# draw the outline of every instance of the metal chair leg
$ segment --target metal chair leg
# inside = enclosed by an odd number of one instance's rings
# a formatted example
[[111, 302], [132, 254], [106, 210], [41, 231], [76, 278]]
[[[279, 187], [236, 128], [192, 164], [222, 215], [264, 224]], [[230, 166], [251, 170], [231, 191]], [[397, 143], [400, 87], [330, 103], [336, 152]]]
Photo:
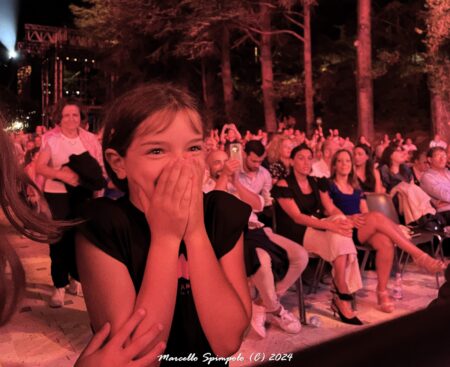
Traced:
[[312, 292], [315, 293], [316, 293], [319, 286], [319, 283], [323, 273], [325, 262], [321, 257], [319, 260], [319, 262], [316, 271], [315, 276], [313, 281], [313, 285]]
[[364, 273], [368, 259], [368, 258], [370, 254], [370, 250], [364, 250], [364, 255], [361, 265], [361, 272]]
[[304, 294], [303, 290], [302, 277], [300, 276], [296, 281], [296, 287], [298, 298], [298, 307], [299, 311], [300, 321], [302, 324], [306, 324], [306, 314], [305, 309]]

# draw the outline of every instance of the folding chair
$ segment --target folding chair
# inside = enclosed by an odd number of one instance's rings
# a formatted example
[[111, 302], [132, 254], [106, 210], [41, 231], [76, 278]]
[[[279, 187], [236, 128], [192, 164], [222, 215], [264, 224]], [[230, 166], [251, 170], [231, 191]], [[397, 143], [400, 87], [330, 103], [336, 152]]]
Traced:
[[[379, 212], [383, 214], [397, 224], [400, 224], [399, 217], [396, 209], [390, 196], [386, 194], [370, 193], [366, 193], [366, 198], [369, 210]], [[433, 241], [436, 237], [437, 241], [442, 241], [438, 234], [421, 230], [416, 230], [410, 241], [417, 246], [426, 243], [431, 243], [433, 255], [437, 255], [439, 248], [435, 251]], [[396, 271], [400, 271], [402, 275], [406, 264], [409, 258], [409, 254], [407, 254], [402, 267], [401, 265], [404, 253], [403, 249], [395, 264], [396, 268]], [[437, 288], [439, 288], [439, 274], [436, 274], [436, 280]], [[442, 253], [442, 243], [440, 247]]]

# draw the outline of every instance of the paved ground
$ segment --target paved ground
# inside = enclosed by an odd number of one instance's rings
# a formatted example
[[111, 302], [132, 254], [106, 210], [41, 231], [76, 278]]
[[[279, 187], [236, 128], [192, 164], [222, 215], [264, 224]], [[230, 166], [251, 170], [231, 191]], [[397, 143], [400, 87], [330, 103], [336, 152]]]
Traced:
[[[37, 366], [58, 367], [72, 366], [91, 336], [87, 314], [83, 298], [67, 294], [65, 307], [60, 309], [51, 309], [46, 304], [51, 291], [50, 284], [48, 246], [35, 243], [14, 233], [11, 229], [7, 228], [8, 236], [22, 259], [26, 269], [27, 279], [26, 295], [12, 321], [0, 331], [0, 367], [33, 367]], [[321, 327], [304, 326], [300, 334], [294, 336], [288, 335], [269, 325], [267, 337], [261, 340], [254, 332], [250, 332], [239, 351], [244, 361], [234, 362], [230, 366], [239, 366], [250, 365], [250, 356], [256, 352], [268, 354], [294, 351], [352, 331], [359, 327], [345, 325], [334, 318], [329, 308], [330, 298], [329, 287], [322, 285], [316, 294], [307, 296], [307, 319], [315, 315], [321, 319]], [[391, 314], [382, 313], [376, 309], [375, 284], [375, 273], [365, 272], [364, 289], [358, 293], [358, 308], [359, 316], [365, 323], [365, 327], [423, 308], [437, 295], [435, 278], [420, 271], [413, 265], [408, 265], [403, 278], [403, 299], [396, 302], [396, 310]], [[287, 308], [298, 314], [295, 292], [290, 292], [281, 300]]]

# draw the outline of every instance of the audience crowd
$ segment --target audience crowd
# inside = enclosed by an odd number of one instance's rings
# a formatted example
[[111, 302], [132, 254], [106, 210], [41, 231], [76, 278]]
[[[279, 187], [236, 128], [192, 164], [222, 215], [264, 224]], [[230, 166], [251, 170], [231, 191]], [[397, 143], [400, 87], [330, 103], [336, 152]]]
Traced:
[[[356, 291], [363, 287], [357, 249], [365, 246], [375, 251], [375, 267], [378, 278], [377, 297], [379, 311], [390, 313], [394, 308], [388, 285], [393, 266], [395, 246], [409, 253], [416, 264], [432, 274], [439, 273], [445, 268], [444, 262], [429, 255], [411, 243], [409, 233], [381, 213], [370, 212], [366, 200], [367, 195], [386, 194], [391, 197], [404, 225], [421, 227], [433, 219], [440, 225], [436, 230], [443, 232], [450, 223], [450, 146], [437, 133], [429, 143], [416, 144], [411, 138], [398, 133], [392, 138], [386, 134], [380, 142], [371, 142], [362, 135], [355, 141], [340, 135], [339, 129], [330, 129], [327, 134], [319, 126], [310, 137], [295, 128], [295, 120], [291, 117], [280, 121], [277, 133], [239, 131], [235, 123], [225, 123], [221, 130], [213, 129], [205, 134], [203, 149], [206, 165], [203, 182], [203, 192], [224, 191], [235, 196], [251, 208], [248, 227], [243, 236], [246, 275], [252, 296], [252, 327], [263, 339], [266, 334], [266, 324], [270, 323], [288, 333], [300, 333], [301, 325], [299, 319], [282, 305], [280, 299], [306, 269], [311, 253], [332, 264], [332, 309], [343, 323], [362, 324], [352, 306]], [[51, 130], [39, 125], [32, 134], [20, 131], [9, 133], [18, 160], [36, 186], [27, 188], [22, 194], [30, 207], [37, 212], [51, 215], [57, 220], [78, 220], [80, 203], [96, 196], [105, 196], [115, 199], [124, 194], [106, 177], [100, 145], [103, 132], [98, 132], [97, 137], [81, 128], [70, 113], [80, 114], [81, 107], [70, 101], [60, 106], [59, 124]], [[68, 231], [57, 243], [51, 245], [52, 275], [54, 290], [49, 303], [51, 307], [63, 307], [65, 290], [71, 293], [82, 292], [75, 267], [74, 233]], [[93, 185], [81, 184], [82, 173], [68, 164], [67, 158], [82, 151], [85, 147], [98, 165], [106, 184]], [[81, 185], [86, 190], [77, 192], [77, 202], [69, 201], [67, 193]], [[45, 193], [46, 203], [41, 199], [38, 190]]]

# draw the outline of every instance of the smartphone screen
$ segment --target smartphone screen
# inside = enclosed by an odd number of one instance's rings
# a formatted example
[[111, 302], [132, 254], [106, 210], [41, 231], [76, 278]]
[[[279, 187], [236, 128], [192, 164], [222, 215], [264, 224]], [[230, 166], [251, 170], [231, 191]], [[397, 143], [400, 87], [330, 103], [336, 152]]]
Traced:
[[230, 150], [230, 159], [235, 159], [239, 161], [240, 163], [240, 167], [241, 171], [243, 167], [242, 148], [242, 145], [239, 143], [232, 143], [229, 148]]

